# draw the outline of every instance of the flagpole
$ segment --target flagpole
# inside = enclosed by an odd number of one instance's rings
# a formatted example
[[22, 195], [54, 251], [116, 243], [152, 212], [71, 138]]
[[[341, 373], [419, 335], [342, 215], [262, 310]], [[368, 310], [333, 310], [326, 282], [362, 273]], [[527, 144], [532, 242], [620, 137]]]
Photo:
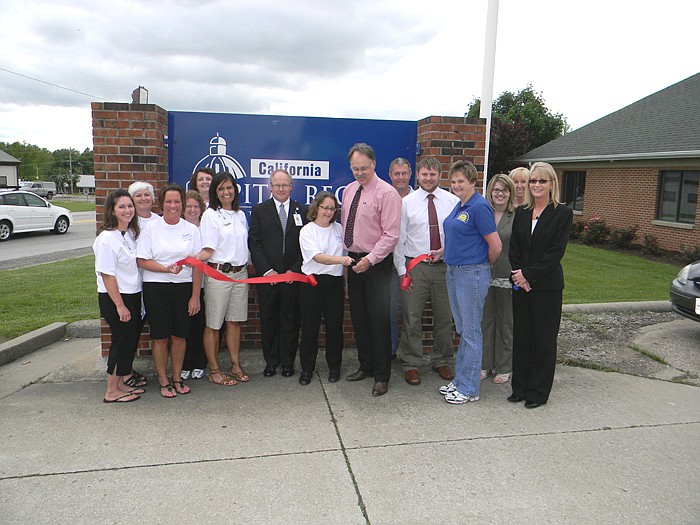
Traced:
[[491, 127], [493, 87], [498, 18], [499, 0], [488, 0], [487, 20], [482, 80], [482, 92], [480, 110], [480, 118], [486, 118], [486, 131], [485, 154], [483, 177], [483, 190], [482, 192], [485, 196], [487, 185]]

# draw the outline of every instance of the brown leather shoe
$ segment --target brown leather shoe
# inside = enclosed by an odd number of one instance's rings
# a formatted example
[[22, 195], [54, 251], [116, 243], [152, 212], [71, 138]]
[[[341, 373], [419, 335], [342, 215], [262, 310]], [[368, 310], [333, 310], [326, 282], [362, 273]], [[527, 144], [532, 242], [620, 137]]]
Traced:
[[387, 393], [388, 389], [388, 383], [386, 382], [376, 382], [373, 387], [372, 392], [372, 396], [378, 397], [383, 395]]
[[352, 381], [350, 382], [359, 381], [364, 379], [367, 377], [367, 373], [362, 370], [357, 370], [357, 371], [353, 373], [346, 376], [346, 381]]
[[407, 370], [405, 373], [405, 379], [408, 384], [413, 385], [419, 385], [421, 381], [420, 375], [418, 371], [414, 369], [412, 370]]
[[452, 370], [447, 366], [443, 365], [444, 366], [439, 366], [433, 369], [437, 372], [442, 379], [447, 381], [451, 381], [455, 376]]

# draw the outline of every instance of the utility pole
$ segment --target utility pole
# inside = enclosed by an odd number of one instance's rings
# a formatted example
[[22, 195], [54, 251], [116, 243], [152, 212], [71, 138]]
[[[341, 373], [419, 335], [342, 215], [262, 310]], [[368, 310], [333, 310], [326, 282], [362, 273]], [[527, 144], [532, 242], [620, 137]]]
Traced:
[[69, 175], [70, 179], [71, 195], [72, 195], [74, 190], [73, 185], [72, 163], [72, 149], [73, 148], [69, 147]]

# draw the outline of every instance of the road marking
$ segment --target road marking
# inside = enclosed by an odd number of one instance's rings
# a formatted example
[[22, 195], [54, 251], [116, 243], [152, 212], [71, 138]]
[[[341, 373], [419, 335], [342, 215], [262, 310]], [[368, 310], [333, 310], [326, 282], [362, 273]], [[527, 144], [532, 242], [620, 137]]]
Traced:
[[73, 223], [83, 223], [87, 222], [91, 223], [95, 223], [97, 221], [94, 219], [84, 219], [82, 220], [74, 220]]

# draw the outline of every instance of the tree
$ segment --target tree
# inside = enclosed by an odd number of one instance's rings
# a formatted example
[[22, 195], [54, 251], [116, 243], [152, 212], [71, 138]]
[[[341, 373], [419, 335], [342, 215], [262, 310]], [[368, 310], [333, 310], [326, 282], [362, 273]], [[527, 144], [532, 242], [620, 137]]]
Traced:
[[[529, 84], [517, 94], [506, 90], [492, 104], [491, 132], [488, 171], [489, 176], [498, 173], [507, 172], [519, 163], [514, 162], [515, 158], [564, 134], [568, 128], [566, 120], [561, 114], [552, 113], [545, 105], [542, 93], [535, 91]], [[477, 98], [470, 105], [467, 116], [474, 119], [479, 117], [481, 100]]]
[[53, 160], [51, 152], [45, 148], [41, 148], [37, 146], [19, 142], [9, 143], [0, 142], [0, 148], [12, 156], [21, 161], [18, 171], [18, 175], [21, 180], [45, 180], [50, 169], [53, 164]]
[[0, 141], [0, 148], [21, 161], [18, 171], [20, 180], [46, 180], [55, 182], [62, 192], [65, 187], [71, 188], [71, 171], [74, 189], [79, 179], [81, 174], [94, 174], [94, 162], [93, 151], [87, 148], [81, 153], [74, 149], [59, 149], [52, 152], [47, 149], [25, 143], [16, 142], [11, 144]]

